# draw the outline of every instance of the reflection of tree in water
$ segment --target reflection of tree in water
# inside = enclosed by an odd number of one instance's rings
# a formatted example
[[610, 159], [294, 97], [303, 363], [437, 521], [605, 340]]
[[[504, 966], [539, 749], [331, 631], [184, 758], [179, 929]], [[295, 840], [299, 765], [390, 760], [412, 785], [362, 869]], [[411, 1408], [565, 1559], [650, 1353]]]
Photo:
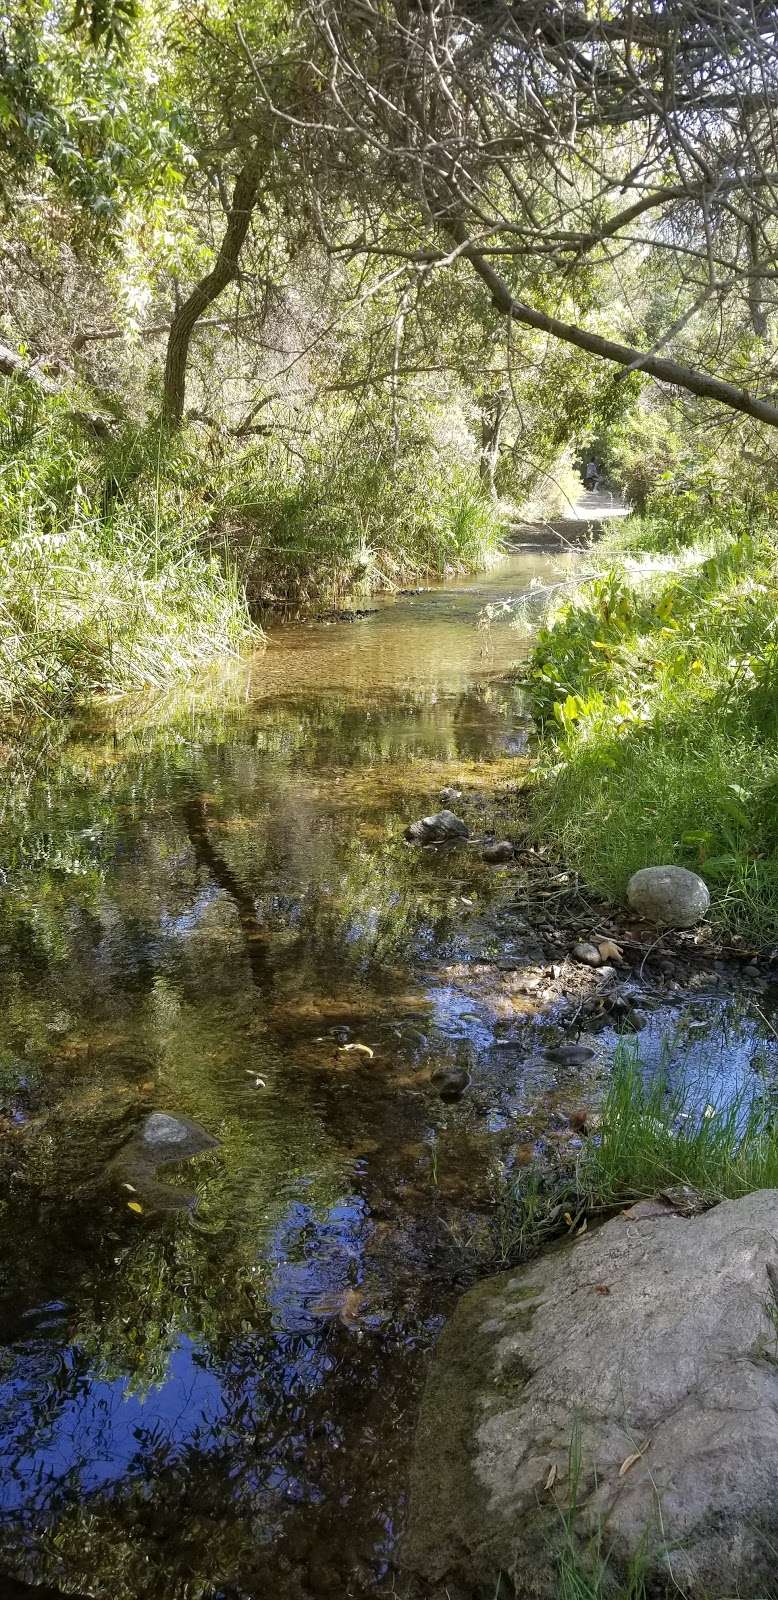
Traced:
[[[384, 1000], [431, 936], [449, 937], [447, 867], [405, 849], [399, 827], [415, 794], [412, 759], [452, 755], [485, 706], [461, 696], [439, 707], [400, 697], [375, 721], [329, 700], [252, 712], [230, 729], [218, 722], [119, 743], [70, 747], [5, 813], [1, 838], [12, 877], [0, 907], [3, 944], [0, 1085], [36, 1068], [35, 1125], [9, 1144], [0, 1306], [8, 1339], [0, 1398], [7, 1444], [4, 1546], [8, 1567], [83, 1585], [114, 1600], [206, 1594], [208, 1581], [232, 1579], [255, 1593], [342, 1595], [349, 1572], [370, 1572], [389, 1539], [383, 1521], [395, 1505], [394, 1450], [401, 1448], [416, 1353], [428, 1342], [438, 1233], [435, 1194], [413, 1192], [414, 1222], [398, 1225], [399, 1193], [414, 1175], [431, 1116], [425, 1098], [398, 1090], [402, 1048], [368, 1072], [342, 1070], [313, 1045], [318, 997], [369, 1008]], [[103, 1176], [110, 1155], [153, 1105], [190, 1114], [220, 1136], [222, 1147], [170, 1181], [198, 1185], [196, 1218], [135, 1219]], [[354, 1327], [338, 1319], [338, 1295], [366, 1296]], [[248, 1080], [258, 1070], [268, 1082], [266, 1095]]]

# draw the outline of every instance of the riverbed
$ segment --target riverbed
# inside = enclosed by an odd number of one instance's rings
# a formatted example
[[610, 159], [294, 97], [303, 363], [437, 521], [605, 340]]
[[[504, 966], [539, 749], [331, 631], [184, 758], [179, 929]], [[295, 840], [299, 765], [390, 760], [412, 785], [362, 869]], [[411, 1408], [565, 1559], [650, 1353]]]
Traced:
[[[441, 1321], [489, 1248], [499, 1182], [514, 1160], [529, 1160], [540, 1130], [563, 1126], [577, 1086], [538, 1078], [525, 1038], [549, 1021], [521, 973], [544, 963], [542, 943], [507, 871], [486, 868], [476, 847], [440, 854], [408, 846], [405, 824], [437, 806], [442, 786], [459, 786], [474, 836], [493, 826], [493, 791], [520, 783], [532, 734], [526, 702], [511, 669], [526, 649], [544, 586], [565, 582], [578, 555], [524, 549], [484, 576], [377, 601], [356, 620], [271, 626], [266, 646], [225, 680], [165, 703], [105, 708], [99, 717], [9, 751], [2, 819], [0, 1082], [1, 1185], [0, 1568], [17, 1578], [104, 1600], [337, 1600], [392, 1593], [417, 1395]], [[162, 1196], [119, 1176], [115, 1156], [154, 1110], [194, 1120], [219, 1144], [161, 1176]], [[751, 1067], [771, 1046], [743, 1009], [727, 1017], [706, 1061], [722, 1074]], [[459, 1103], [441, 1101], [432, 1074], [461, 1059], [465, 1048], [472, 1081]], [[660, 1050], [667, 1019], [658, 1013], [646, 1032], [648, 1050]], [[524, 595], [523, 627], [505, 603]], [[684, 1048], [700, 1049], [693, 1018]], [[611, 1037], [598, 1041], [604, 1071]]]

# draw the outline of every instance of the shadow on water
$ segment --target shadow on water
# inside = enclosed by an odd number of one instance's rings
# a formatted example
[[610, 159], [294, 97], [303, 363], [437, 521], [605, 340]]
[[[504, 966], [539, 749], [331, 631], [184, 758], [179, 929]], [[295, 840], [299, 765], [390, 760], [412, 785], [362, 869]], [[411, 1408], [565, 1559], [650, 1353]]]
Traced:
[[[465, 780], [476, 807], [498, 760], [523, 750], [527, 726], [520, 692], [504, 675], [522, 640], [503, 623], [485, 635], [473, 626], [481, 607], [560, 571], [548, 558], [518, 556], [484, 581], [381, 604], [376, 616], [350, 625], [289, 628], [209, 703], [127, 710], [23, 750], [9, 749], [0, 836], [6, 881], [0, 900], [0, 1456], [0, 1565], [17, 1581], [113, 1600], [196, 1600], [204, 1596], [357, 1597], [389, 1592], [418, 1382], [444, 1315], [468, 1276], [493, 1195], [495, 1165], [516, 1146], [515, 1117], [550, 1086], [522, 1080], [520, 1058], [497, 1048], [500, 1018], [475, 998], [466, 977], [476, 956], [475, 924], [499, 891], [474, 852], [416, 853], [402, 841], [405, 822], [429, 808], [441, 784]], [[172, 1193], [197, 1191], [193, 1213], [132, 1197], [111, 1163], [153, 1109], [196, 1120], [219, 1140], [219, 1147], [159, 1176]], [[462, 1043], [473, 1052], [473, 1091], [460, 1106], [441, 1103], [430, 1075]], [[516, 1016], [533, 1020], [532, 1002], [516, 997]]]

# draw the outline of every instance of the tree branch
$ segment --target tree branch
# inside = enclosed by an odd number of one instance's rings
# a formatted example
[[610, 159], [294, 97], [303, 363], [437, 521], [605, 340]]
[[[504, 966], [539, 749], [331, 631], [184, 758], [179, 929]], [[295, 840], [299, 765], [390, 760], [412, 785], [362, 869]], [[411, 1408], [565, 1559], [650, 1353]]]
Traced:
[[563, 321], [516, 299], [505, 282], [475, 246], [470, 243], [467, 228], [456, 219], [446, 223], [447, 230], [459, 246], [462, 257], [468, 261], [489, 290], [494, 305], [501, 313], [515, 321], [620, 366], [643, 371], [660, 382], [684, 389], [702, 398], [713, 400], [773, 427], [778, 427], [778, 405], [759, 398], [725, 381], [677, 362], [640, 351]]

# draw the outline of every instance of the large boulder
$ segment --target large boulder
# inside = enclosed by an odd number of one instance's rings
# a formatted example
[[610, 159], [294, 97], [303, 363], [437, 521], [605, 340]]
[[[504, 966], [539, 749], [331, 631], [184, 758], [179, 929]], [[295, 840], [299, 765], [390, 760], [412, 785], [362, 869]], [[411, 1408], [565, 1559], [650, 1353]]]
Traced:
[[420, 819], [410, 824], [406, 830], [405, 837], [409, 842], [424, 844], [441, 843], [469, 838], [469, 829], [464, 820], [448, 809], [444, 809], [439, 812]]
[[706, 915], [710, 904], [710, 895], [707, 887], [700, 875], [678, 866], [670, 865], [643, 868], [632, 875], [627, 886], [627, 898], [630, 905], [639, 915], [657, 924], [681, 928], [693, 926]]
[[565, 1515], [583, 1564], [598, 1528], [613, 1581], [624, 1580], [630, 1557], [642, 1547], [647, 1564], [647, 1592], [751, 1600], [773, 1592], [778, 1546], [778, 1374], [774, 1282], [778, 1283], [778, 1192], [770, 1189], [687, 1219], [671, 1212], [638, 1220], [625, 1215], [515, 1272], [486, 1280], [463, 1298], [440, 1340], [423, 1400], [413, 1466], [408, 1530], [403, 1553], [406, 1569], [419, 1575], [424, 1598], [501, 1594], [500, 1574], [511, 1578], [518, 1598], [559, 1595], [557, 1552]]

